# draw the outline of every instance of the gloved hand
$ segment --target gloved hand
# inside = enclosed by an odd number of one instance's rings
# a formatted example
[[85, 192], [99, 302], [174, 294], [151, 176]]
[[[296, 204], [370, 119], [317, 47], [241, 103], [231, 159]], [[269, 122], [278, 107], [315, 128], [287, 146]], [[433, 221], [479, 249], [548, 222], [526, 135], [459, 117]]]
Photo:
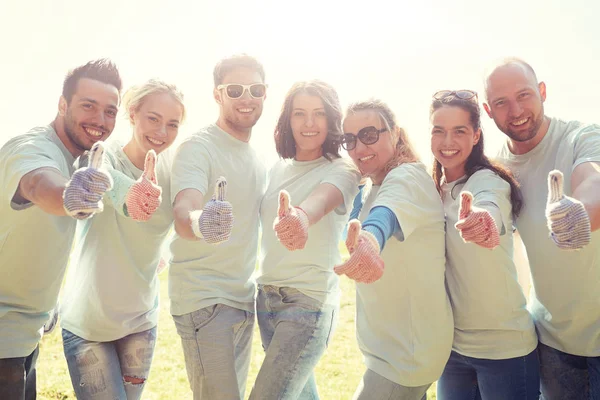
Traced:
[[376, 281], [382, 277], [384, 270], [384, 262], [380, 256], [379, 244], [377, 240], [371, 233], [361, 229], [362, 227], [359, 220], [354, 219], [349, 222], [346, 242], [346, 246], [350, 254], [350, 258], [344, 263], [338, 266], [334, 267], [334, 272], [339, 275], [346, 274], [349, 278], [362, 283], [371, 283]]
[[499, 233], [493, 218], [487, 210], [472, 206], [473, 200], [473, 195], [467, 191], [461, 192], [461, 202], [459, 212], [458, 221], [454, 227], [459, 231], [460, 235], [465, 243], [474, 243], [485, 248], [492, 249], [500, 244], [500, 240]]
[[308, 238], [309, 219], [305, 211], [298, 207], [290, 207], [290, 196], [287, 191], [281, 190], [279, 195], [278, 216], [274, 221], [273, 228], [279, 241], [290, 251], [296, 250], [304, 248]]
[[193, 231], [198, 238], [203, 239], [208, 243], [213, 244], [217, 244], [228, 240], [230, 237], [234, 221], [232, 206], [229, 202], [225, 200], [227, 183], [225, 177], [220, 177], [216, 183], [215, 192], [211, 200], [207, 202], [203, 210], [197, 210], [190, 213], [190, 217]]
[[127, 194], [125, 203], [127, 208], [127, 212], [130, 217], [137, 221], [147, 221], [158, 208], [162, 201], [162, 190], [157, 181], [156, 168], [157, 156], [154, 150], [151, 149], [146, 155], [143, 173], [139, 179], [131, 186]]
[[81, 168], [74, 172], [63, 193], [63, 205], [67, 215], [79, 219], [84, 219], [88, 218], [95, 213], [103, 211], [103, 205], [102, 198], [105, 192], [112, 188], [112, 180], [108, 173], [100, 169], [103, 163], [104, 147], [103, 142], [96, 142], [92, 147], [90, 151], [89, 166]]
[[564, 195], [564, 178], [562, 173], [557, 170], [552, 170], [548, 176], [548, 198], [546, 210], [546, 218], [551, 238], [559, 248], [566, 250], [578, 250], [589, 244], [591, 237], [591, 226], [589, 216], [583, 204], [576, 199]]

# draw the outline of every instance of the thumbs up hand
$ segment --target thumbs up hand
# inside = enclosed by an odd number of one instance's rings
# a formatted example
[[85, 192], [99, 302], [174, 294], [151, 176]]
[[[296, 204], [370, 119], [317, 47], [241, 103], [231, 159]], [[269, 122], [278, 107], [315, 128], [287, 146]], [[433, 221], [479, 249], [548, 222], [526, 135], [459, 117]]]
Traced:
[[485, 248], [492, 249], [499, 245], [500, 241], [498, 230], [491, 214], [486, 210], [472, 206], [473, 200], [473, 195], [467, 191], [461, 192], [461, 202], [459, 212], [459, 219], [455, 226], [459, 233], [465, 243], [474, 243]]
[[225, 200], [227, 183], [225, 177], [220, 177], [216, 183], [214, 195], [211, 200], [207, 202], [203, 210], [197, 210], [190, 213], [191, 224], [195, 235], [200, 238], [211, 244], [218, 244], [226, 241], [230, 238], [234, 220], [232, 204]]
[[380, 255], [379, 244], [376, 238], [369, 232], [362, 230], [362, 226], [359, 220], [354, 219], [349, 222], [346, 244], [350, 257], [346, 262], [338, 266], [334, 267], [334, 272], [339, 275], [346, 274], [349, 278], [361, 283], [371, 283], [376, 281], [382, 277], [384, 270], [384, 262]]
[[157, 181], [156, 168], [157, 156], [154, 150], [150, 150], [146, 155], [145, 161], [144, 170], [141, 176], [130, 188], [127, 194], [125, 203], [127, 207], [127, 212], [131, 218], [137, 221], [147, 221], [158, 208], [162, 201], [162, 190]]
[[290, 207], [290, 196], [287, 191], [281, 190], [279, 195], [278, 216], [274, 221], [273, 228], [279, 241], [290, 251], [303, 249], [308, 239], [309, 220], [305, 211], [298, 207]]
[[84, 219], [88, 218], [95, 213], [103, 211], [103, 205], [102, 198], [105, 192], [112, 188], [112, 179], [106, 172], [101, 169], [103, 164], [104, 150], [104, 146], [102, 142], [96, 142], [92, 147], [90, 151], [90, 159], [88, 167], [81, 168], [74, 172], [63, 193], [63, 205], [67, 215], [79, 219]]
[[564, 250], [577, 250], [582, 248], [590, 242], [591, 238], [591, 228], [589, 216], [581, 202], [573, 198], [564, 195], [564, 178], [562, 173], [557, 170], [552, 170], [548, 176], [548, 199], [545, 213], [550, 234], [552, 239], [558, 247]]

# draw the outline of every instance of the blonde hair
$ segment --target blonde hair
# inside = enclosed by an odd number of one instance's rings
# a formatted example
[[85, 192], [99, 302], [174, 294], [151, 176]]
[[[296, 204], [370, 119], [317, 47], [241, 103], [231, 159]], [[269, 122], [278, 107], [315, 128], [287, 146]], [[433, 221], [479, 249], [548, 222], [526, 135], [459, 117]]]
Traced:
[[132, 112], [137, 112], [147, 97], [151, 95], [157, 94], [168, 93], [177, 102], [182, 106], [182, 115], [181, 122], [185, 121], [186, 111], [183, 99], [184, 99], [183, 93], [173, 84], [169, 84], [163, 81], [153, 78], [143, 84], [134, 86], [128, 89], [123, 98], [123, 102], [126, 114], [126, 117], [133, 125]]

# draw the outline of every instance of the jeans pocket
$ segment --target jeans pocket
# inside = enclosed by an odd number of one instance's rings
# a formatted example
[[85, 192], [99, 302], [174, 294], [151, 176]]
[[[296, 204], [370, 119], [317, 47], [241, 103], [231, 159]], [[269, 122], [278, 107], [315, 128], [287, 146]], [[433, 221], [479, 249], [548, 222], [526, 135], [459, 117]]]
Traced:
[[293, 304], [302, 308], [312, 311], [318, 312], [322, 311], [323, 307], [323, 302], [306, 295], [300, 291], [294, 288], [287, 287], [280, 288], [281, 299], [282, 303], [287, 304]]
[[325, 345], [328, 347], [330, 341], [335, 331], [335, 329], [337, 325], [338, 312], [336, 308], [334, 307], [331, 311], [331, 319], [330, 326]]
[[222, 304], [214, 304], [214, 305], [202, 308], [196, 311], [191, 313], [191, 317], [195, 332], [198, 332], [201, 328], [205, 326], [216, 317], [224, 305]]

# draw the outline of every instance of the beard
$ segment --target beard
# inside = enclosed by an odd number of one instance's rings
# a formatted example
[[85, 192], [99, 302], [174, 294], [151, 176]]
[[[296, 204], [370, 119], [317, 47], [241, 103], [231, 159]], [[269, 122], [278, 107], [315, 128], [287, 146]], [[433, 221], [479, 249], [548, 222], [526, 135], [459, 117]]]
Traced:
[[73, 145], [79, 149], [79, 150], [84, 151], [88, 150], [92, 147], [90, 145], [85, 143], [75, 132], [77, 128], [77, 122], [73, 118], [70, 110], [67, 110], [64, 120], [64, 129], [67, 136]]
[[508, 136], [513, 140], [517, 142], [525, 142], [530, 140], [534, 138], [538, 133], [540, 128], [543, 123], [544, 117], [544, 111], [542, 106], [540, 113], [536, 116], [532, 116], [531, 127], [524, 132], [516, 132], [511, 129], [509, 124], [507, 124], [504, 132]]
[[262, 113], [262, 109], [256, 113], [255, 117], [249, 120], [245, 120], [236, 115], [234, 110], [233, 110], [225, 115], [225, 120], [228, 126], [229, 126], [235, 130], [240, 131], [247, 131], [251, 130], [258, 121]]

